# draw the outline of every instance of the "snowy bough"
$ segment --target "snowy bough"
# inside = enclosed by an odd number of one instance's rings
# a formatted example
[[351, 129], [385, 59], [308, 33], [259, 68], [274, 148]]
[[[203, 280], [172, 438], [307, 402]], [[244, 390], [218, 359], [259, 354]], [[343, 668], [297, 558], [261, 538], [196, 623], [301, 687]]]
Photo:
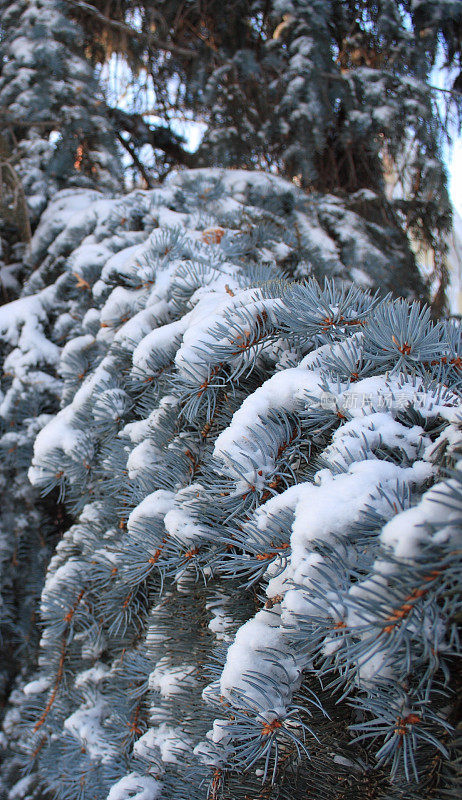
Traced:
[[[221, 181], [210, 172], [174, 178], [168, 187], [111, 202], [86, 193], [59, 196], [36, 233], [32, 252], [42, 265], [30, 281], [28, 295], [4, 310], [10, 384], [3, 401], [3, 415], [23, 403], [20, 431], [4, 434], [4, 450], [22, 453], [16, 469], [28, 468], [26, 448], [39, 428], [28, 478], [45, 495], [64, 500], [69, 526], [51, 557], [40, 602], [41, 641], [35, 673], [15, 693], [3, 727], [10, 742], [9, 777], [29, 768], [10, 795], [108, 800], [292, 798], [394, 798], [455, 797], [460, 780], [457, 723], [462, 508], [461, 453], [461, 333], [457, 323], [434, 322], [420, 305], [355, 288], [343, 264], [336, 271], [348, 279], [316, 281], [316, 259], [305, 259], [321, 239], [303, 215], [289, 217], [283, 181], [260, 179], [255, 197], [239, 172], [225, 174]], [[336, 272], [331, 248], [329, 266], [319, 256], [317, 277]], [[41, 417], [31, 409], [41, 397]]]

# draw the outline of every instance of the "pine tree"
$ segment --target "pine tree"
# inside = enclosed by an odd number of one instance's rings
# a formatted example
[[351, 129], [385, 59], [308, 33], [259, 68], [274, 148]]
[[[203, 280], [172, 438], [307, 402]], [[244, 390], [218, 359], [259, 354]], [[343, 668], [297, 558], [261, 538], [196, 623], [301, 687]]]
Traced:
[[[134, 71], [146, 71], [146, 85], [154, 88], [160, 113], [173, 133], [170, 123], [182, 115], [200, 119], [206, 130], [195, 160], [188, 154], [184, 163], [270, 169], [286, 175], [311, 191], [339, 195], [345, 207], [352, 200], [370, 222], [380, 225], [382, 221], [369, 206], [372, 196], [394, 225], [434, 252], [436, 268], [432, 279], [436, 312], [442, 312], [447, 276], [444, 263], [445, 237], [452, 221], [441, 154], [443, 138], [448, 134], [447, 113], [438, 113], [438, 93], [432, 85], [434, 68], [444, 65], [452, 75], [445, 95], [450, 110], [461, 116], [460, 87], [462, 71], [462, 5], [454, 0], [334, 0], [276, 0], [227, 3], [167, 0], [159, 5], [141, 2], [96, 4], [72, 3], [82, 22], [93, 35], [95, 24], [100, 35], [88, 37], [94, 59], [105, 59], [105, 41], [110, 52], [126, 53]], [[133, 122], [131, 136], [127, 118], [128, 135], [133, 149], [141, 156], [141, 146], [152, 139], [157, 161], [147, 165], [144, 175], [165, 169], [165, 159], [159, 156], [163, 140]], [[384, 198], [384, 176], [392, 172], [400, 189], [389, 207]], [[152, 109], [152, 95], [137, 92], [136, 110]], [[368, 190], [367, 202], [354, 196], [360, 190]], [[186, 156], [176, 147], [176, 160]], [[169, 145], [164, 122], [163, 139]], [[129, 25], [136, 18], [136, 31]]]
[[[3, 302], [21, 293], [21, 284], [34, 267], [25, 250], [42, 212], [61, 186], [76, 187], [68, 190], [67, 213], [73, 213], [93, 196], [76, 192], [77, 187], [99, 186], [108, 193], [121, 188], [121, 170], [109, 121], [101, 112], [102, 96], [90, 67], [81, 51], [83, 35], [78, 26], [63, 15], [63, 4], [54, 0], [22, 2], [1, 3], [1, 24], [0, 119], [2, 123], [0, 138], [0, 279]], [[65, 511], [54, 497], [43, 502], [27, 481], [26, 475], [33, 439], [52, 411], [56, 411], [57, 381], [49, 375], [60, 351], [50, 343], [45, 356], [40, 347], [40, 326], [44, 314], [32, 302], [24, 307], [16, 343], [21, 347], [38, 336], [34, 360], [3, 366], [0, 419], [1, 451], [4, 458], [0, 478], [2, 495], [1, 524], [1, 597], [0, 619], [3, 652], [0, 695], [3, 702], [21, 665], [25, 669], [35, 657], [37, 644], [36, 607], [49, 557], [66, 524]], [[11, 320], [7, 311], [1, 322], [8, 328]]]
[[[438, 146], [439, 130], [425, 83], [442, 41], [448, 65], [460, 65], [460, 8], [452, 2], [314, 3], [153, 4], [21, 1], [3, 4], [0, 108], [7, 125], [0, 141], [2, 196], [2, 277], [6, 299], [21, 291], [21, 299], [0, 308], [1, 378], [0, 558], [4, 767], [0, 791], [17, 798], [211, 799], [338, 797], [455, 798], [460, 784], [460, 740], [456, 727], [460, 690], [456, 668], [460, 611], [460, 326], [433, 321], [422, 307], [386, 296], [386, 290], [420, 299], [427, 294], [409, 251], [405, 230], [413, 228], [437, 248], [448, 210]], [[122, 50], [135, 69], [149, 65], [159, 104], [206, 118], [209, 130], [196, 157], [186, 153], [168, 124], [152, 126], [138, 111], [109, 107], [94, 78], [93, 65]], [[208, 169], [172, 174], [162, 187], [113, 197], [121, 176], [115, 136], [149, 184], [177, 161], [264, 168], [292, 177], [292, 182], [250, 171]], [[383, 158], [396, 163], [412, 129], [416, 142], [409, 164], [412, 194], [391, 205], [384, 200]], [[152, 170], [143, 164], [140, 147], [149, 142], [157, 158]], [[409, 59], [411, 30], [419, 37]]]
[[71, 186], [94, 187], [113, 192], [121, 189], [121, 168], [116, 150], [114, 131], [104, 109], [103, 97], [90, 66], [81, 51], [83, 40], [82, 30], [63, 13], [63, 3], [58, 0], [3, 0], [0, 4], [2, 38], [0, 44], [0, 118], [2, 130], [0, 141], [0, 231], [3, 263], [0, 278], [3, 291], [9, 299], [18, 293], [18, 282], [24, 278], [24, 247], [48, 202], [58, 189]]
[[7, 758], [6, 780], [18, 779], [21, 763], [33, 770], [14, 787], [15, 796], [105, 798], [183, 798], [306, 797], [307, 791], [329, 798], [367, 793], [378, 798], [427, 798], [457, 792], [456, 671], [460, 522], [460, 328], [454, 323], [431, 323], [428, 312], [403, 300], [385, 300], [346, 283], [287, 280], [280, 277], [291, 252], [293, 275], [303, 275], [286, 194], [303, 203], [305, 195], [279, 179], [248, 173], [207, 171], [174, 175], [164, 188], [114, 201], [97, 200], [83, 213], [63, 217], [56, 235], [59, 204], [70, 201], [66, 192], [50, 207], [36, 233], [32, 252], [68, 265], [54, 282], [3, 310], [9, 313], [12, 369], [34, 361], [38, 331], [29, 339], [20, 317], [29, 303], [51, 348], [54, 336], [64, 345], [58, 361], [45, 368], [61, 378], [62, 411], [52, 416], [37, 438], [29, 479], [45, 493], [59, 491], [72, 521], [50, 562], [39, 608], [43, 629], [36, 673], [12, 695], [3, 729], [14, 754]]
[[[1, 380], [0, 439], [2, 492], [5, 497], [0, 513], [2, 567], [1, 594], [3, 600], [1, 629], [4, 653], [2, 696], [7, 699], [18, 671], [34, 663], [37, 643], [36, 608], [48, 559], [68, 520], [57, 489], [41, 501], [26, 479], [35, 436], [67, 397], [68, 389], [63, 390], [62, 379], [66, 379], [78, 387], [99, 354], [99, 346], [92, 340], [97, 324], [91, 312], [94, 292], [99, 296], [101, 274], [144, 243], [155, 226], [184, 227], [186, 213], [192, 227], [201, 230], [218, 225], [217, 234], [229, 227], [236, 232], [242, 228], [240, 259], [251, 268], [259, 262], [275, 261], [266, 240], [273, 239], [278, 243], [276, 272], [290, 271], [293, 275], [342, 276], [368, 284], [369, 275], [353, 266], [359, 259], [358, 250], [337, 253], [336, 242], [352, 237], [350, 226], [358, 231], [356, 248], [369, 250], [370, 271], [386, 268], [387, 260], [374, 247], [359, 218], [349, 215], [346, 220], [340, 219], [335, 230], [323, 229], [316, 206], [291, 184], [252, 173], [231, 173], [221, 188], [219, 178], [194, 178], [194, 173], [177, 177], [178, 188], [135, 193], [111, 199], [90, 189], [69, 189], [59, 192], [44, 213], [32, 241], [27, 263], [33, 274], [24, 287], [24, 297], [0, 309], [0, 334], [3, 375]], [[71, 345], [67, 367], [58, 366], [62, 348], [79, 336], [85, 337], [85, 359], [74, 357]], [[22, 514], [16, 514], [20, 497], [23, 503]], [[226, 201], [234, 212], [227, 212]]]
[[[436, 314], [444, 310], [446, 285], [445, 242], [451, 219], [440, 149], [444, 131], [429, 82], [432, 68], [442, 61], [455, 72], [454, 92], [446, 94], [460, 110], [461, 34], [459, 2], [368, 2], [246, 2], [223, 3], [165, 2], [159, 7], [141, 2], [94, 3], [42, 0], [40, 5], [4, 2], [2, 51], [4, 62], [0, 84], [0, 110], [8, 132], [2, 145], [2, 184], [8, 198], [3, 207], [2, 278], [3, 294], [10, 299], [18, 289], [23, 247], [54, 187], [91, 179], [100, 188], [117, 184], [119, 168], [114, 162], [114, 139], [124, 149], [147, 186], [176, 165], [239, 166], [277, 170], [312, 191], [333, 193], [344, 208], [361, 214], [370, 230], [376, 225], [378, 249], [391, 233], [403, 251], [393, 282], [396, 293], [407, 293], [401, 274], [408, 272], [421, 299], [428, 299], [412, 265], [407, 235], [434, 253], [435, 269], [429, 279]], [[131, 108], [107, 105], [95, 83], [82, 51], [96, 64], [118, 53], [137, 75], [144, 74], [137, 91]], [[187, 152], [173, 124], [182, 115], [199, 118], [207, 126], [202, 145], [196, 155]], [[401, 192], [390, 205], [384, 198], [384, 172], [391, 170], [399, 176]], [[164, 118], [160, 124], [142, 113], [149, 109]], [[50, 148], [50, 133], [59, 137], [59, 146]]]

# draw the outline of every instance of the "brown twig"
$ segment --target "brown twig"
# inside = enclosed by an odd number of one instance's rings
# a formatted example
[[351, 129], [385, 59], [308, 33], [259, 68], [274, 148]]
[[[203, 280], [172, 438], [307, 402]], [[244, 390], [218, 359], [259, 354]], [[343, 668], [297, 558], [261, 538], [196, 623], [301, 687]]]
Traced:
[[143, 42], [147, 45], [153, 46], [161, 50], [164, 50], [189, 59], [195, 58], [197, 54], [190, 50], [159, 39], [151, 34], [138, 31], [125, 23], [109, 18], [93, 6], [81, 0], [64, 0], [77, 9], [100, 21], [105, 26], [110, 27]]

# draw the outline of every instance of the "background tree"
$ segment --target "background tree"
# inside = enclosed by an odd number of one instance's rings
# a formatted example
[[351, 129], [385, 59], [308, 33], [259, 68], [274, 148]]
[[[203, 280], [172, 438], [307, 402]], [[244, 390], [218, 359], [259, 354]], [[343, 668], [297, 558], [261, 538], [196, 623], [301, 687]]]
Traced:
[[[449, 105], [456, 116], [460, 112], [462, 17], [460, 2], [438, 0], [333, 2], [325, 1], [257, 2], [183, 2], [108, 4], [98, 6], [75, 2], [71, 4], [84, 26], [90, 24], [92, 58], [102, 61], [112, 52], [124, 53], [145, 90], [136, 92], [136, 110], [153, 110], [162, 117], [164, 137], [166, 123], [182, 115], [203, 122], [206, 131], [194, 160], [199, 164], [256, 167], [275, 170], [292, 178], [309, 191], [335, 192], [345, 201], [359, 189], [366, 188], [377, 193], [384, 208], [384, 174], [390, 170], [405, 173], [405, 192], [392, 203], [398, 225], [435, 254], [436, 273], [431, 277], [437, 313], [443, 309], [447, 276], [444, 265], [445, 235], [452, 221], [441, 155]], [[446, 113], [440, 113], [439, 96], [430, 88], [434, 68], [448, 69]], [[173, 159], [167, 148], [159, 160], [159, 147], [155, 152], [154, 175]], [[147, 132], [131, 145], [149, 142]], [[95, 42], [93, 26], [101, 26]], [[130, 21], [136, 21], [136, 31], [130, 32]], [[186, 163], [192, 165], [191, 155], [185, 154]]]
[[[111, 129], [109, 151], [116, 140], [142, 181], [149, 186], [174, 166], [241, 166], [268, 169], [291, 178], [311, 193], [332, 193], [341, 198], [342, 205], [360, 212], [372, 226], [390, 225], [434, 252], [435, 272], [429, 279], [436, 314], [444, 310], [447, 275], [444, 260], [446, 235], [452, 221], [441, 154], [447, 123], [436, 100], [443, 95], [451, 113], [460, 109], [461, 40], [461, 5], [454, 0], [370, 1], [262, 2], [196, 2], [118, 2], [88, 3], [77, 0], [55, 0], [52, 30], [46, 30], [46, 14], [39, 8], [40, 27], [30, 23], [25, 35], [70, 48], [59, 52], [61, 68], [71, 75], [78, 41], [83, 42], [77, 53], [98, 69], [114, 60], [105, 103], [96, 100], [88, 78], [66, 82], [72, 99], [61, 114], [63, 82], [48, 90], [49, 80], [38, 65], [35, 107], [45, 104], [40, 121], [52, 116], [44, 137], [59, 136], [59, 147], [52, 149], [55, 164], [67, 158], [67, 168], [57, 167], [63, 181], [77, 163], [81, 174], [97, 168], [90, 157], [91, 137]], [[3, 83], [9, 84], [8, 71], [18, 72], [9, 41], [25, 41], [19, 3], [5, 3], [8, 13], [4, 14]], [[17, 79], [0, 100], [6, 118], [25, 124]], [[205, 132], [198, 150], [193, 154], [178, 134], [178, 122], [184, 119], [201, 123]], [[385, 177], [391, 171], [403, 176], [403, 191], [389, 203], [385, 200]], [[438, 95], [430, 88], [434, 68], [447, 69], [447, 93]], [[26, 128], [12, 129], [17, 141], [29, 135]], [[101, 188], [108, 185], [103, 175], [93, 177]], [[34, 199], [43, 209], [46, 191]], [[20, 75], [34, 82], [29, 66]], [[412, 271], [410, 254], [401, 266]], [[80, 29], [69, 27], [70, 16], [77, 21]], [[367, 202], [357, 191], [370, 191]], [[424, 297], [424, 289], [416, 284], [416, 292]], [[46, 64], [56, 66], [48, 53]], [[395, 290], [404, 291], [398, 279]], [[34, 14], [32, 6], [23, 19]]]
[[82, 52], [83, 38], [81, 29], [64, 12], [60, 2], [38, 0], [11, 2], [1, 1], [0, 8], [1, 17], [0, 120], [2, 131], [0, 142], [0, 230], [3, 265], [0, 278], [6, 298], [18, 293], [25, 272], [24, 245], [28, 243], [41, 214], [56, 191], [66, 186], [99, 186], [102, 190], [113, 191], [122, 189], [122, 173], [112, 129], [104, 109], [103, 97], [93, 73]]

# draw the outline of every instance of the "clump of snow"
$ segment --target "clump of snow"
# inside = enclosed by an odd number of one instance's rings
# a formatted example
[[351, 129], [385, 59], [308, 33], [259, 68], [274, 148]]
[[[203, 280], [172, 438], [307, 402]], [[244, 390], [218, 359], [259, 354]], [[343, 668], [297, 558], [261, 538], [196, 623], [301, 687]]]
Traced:
[[45, 676], [29, 682], [23, 688], [24, 693], [28, 696], [39, 694], [43, 692], [48, 689], [50, 685], [50, 678]]
[[89, 701], [78, 707], [76, 711], [66, 718], [64, 725], [65, 730], [75, 737], [88, 752], [91, 758], [102, 763], [109, 763], [116, 756], [116, 746], [108, 740], [102, 724], [104, 720], [110, 713], [110, 709], [102, 699], [98, 699], [94, 702]]
[[162, 784], [149, 775], [142, 775], [136, 772], [131, 772], [113, 784], [108, 795], [106, 800], [157, 800], [161, 797]]

